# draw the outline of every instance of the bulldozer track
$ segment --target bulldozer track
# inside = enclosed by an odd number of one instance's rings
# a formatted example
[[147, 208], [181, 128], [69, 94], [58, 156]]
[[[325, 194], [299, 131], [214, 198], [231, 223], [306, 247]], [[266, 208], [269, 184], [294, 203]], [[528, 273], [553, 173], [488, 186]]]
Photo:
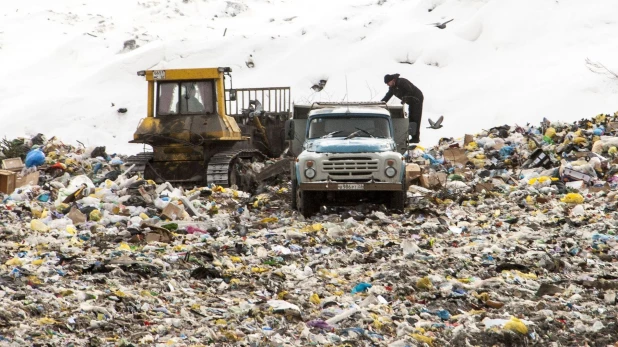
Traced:
[[[239, 158], [244, 159], [259, 158], [264, 160], [268, 157], [257, 149], [243, 149], [241, 150], [231, 150], [216, 154], [209, 159], [207, 170], [207, 184], [213, 184], [224, 187], [231, 187], [230, 174], [233, 170], [232, 166], [235, 160]], [[143, 177], [146, 168], [154, 155], [152, 152], [142, 152], [127, 158], [125, 166], [135, 165], [130, 171]]]
[[127, 158], [125, 166], [135, 165], [130, 171], [140, 175], [143, 177], [145, 169], [148, 163], [154, 156], [154, 152], [142, 152], [135, 155], [131, 156]]
[[231, 165], [235, 159], [240, 158], [244, 159], [249, 158], [259, 157], [262, 159], [266, 159], [266, 155], [255, 149], [245, 149], [241, 150], [233, 150], [215, 154], [209, 161], [207, 171], [207, 180], [208, 184], [213, 184], [224, 187], [230, 187], [230, 173], [232, 169]]

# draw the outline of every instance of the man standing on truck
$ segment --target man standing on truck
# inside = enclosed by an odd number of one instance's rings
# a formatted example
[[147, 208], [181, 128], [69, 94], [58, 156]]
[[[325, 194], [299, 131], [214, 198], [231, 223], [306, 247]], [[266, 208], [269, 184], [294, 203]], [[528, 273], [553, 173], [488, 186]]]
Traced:
[[410, 122], [416, 122], [417, 126], [417, 130], [412, 139], [412, 143], [420, 143], [420, 126], [422, 115], [422, 108], [424, 97], [420, 89], [413, 84], [407, 79], [398, 77], [401, 75], [399, 74], [388, 74], [384, 76], [384, 82], [390, 87], [387, 93], [381, 101], [388, 102], [393, 95], [400, 99], [404, 103], [408, 104], [408, 111]]

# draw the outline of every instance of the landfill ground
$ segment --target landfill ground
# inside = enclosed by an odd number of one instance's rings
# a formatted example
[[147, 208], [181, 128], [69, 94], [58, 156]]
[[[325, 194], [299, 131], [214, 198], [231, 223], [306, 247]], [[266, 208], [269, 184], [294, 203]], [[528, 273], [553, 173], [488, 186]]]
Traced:
[[[545, 121], [541, 124], [501, 126], [457, 139], [443, 139], [437, 147], [412, 149], [407, 153], [408, 207], [398, 215], [370, 202], [344, 208], [324, 207], [318, 215], [306, 219], [290, 208], [290, 182], [284, 176], [262, 185], [254, 194], [215, 186], [180, 189], [168, 183], [155, 184], [129, 172], [123, 157], [106, 154], [105, 149], [70, 145], [52, 137], [6, 140], [0, 146], [5, 158], [21, 157], [27, 167], [19, 170], [22, 185], [9, 194], [2, 194], [0, 227], [0, 346], [467, 346], [618, 346], [616, 319], [618, 228], [618, 160], [618, 114], [597, 116], [575, 123]], [[28, 175], [40, 175], [32, 184], [23, 184]], [[0, 187], [10, 174], [2, 171]]]

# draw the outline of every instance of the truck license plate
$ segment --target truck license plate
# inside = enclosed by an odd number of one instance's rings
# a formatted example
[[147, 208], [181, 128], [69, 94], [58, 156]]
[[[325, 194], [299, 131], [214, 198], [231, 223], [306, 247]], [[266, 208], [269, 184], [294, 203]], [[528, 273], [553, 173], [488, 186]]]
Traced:
[[341, 190], [363, 190], [364, 188], [364, 184], [338, 184], [338, 189]]

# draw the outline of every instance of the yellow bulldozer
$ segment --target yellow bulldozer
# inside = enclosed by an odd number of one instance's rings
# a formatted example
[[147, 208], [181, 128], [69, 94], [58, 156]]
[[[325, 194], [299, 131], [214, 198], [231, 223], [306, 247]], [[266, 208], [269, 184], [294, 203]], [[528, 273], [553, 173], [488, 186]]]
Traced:
[[153, 70], [138, 71], [138, 76], [143, 76], [148, 83], [147, 92], [148, 97], [147, 114], [140, 122], [130, 143], [140, 143], [152, 147], [152, 152], [144, 145], [144, 152], [128, 158], [127, 164], [132, 166], [132, 171], [141, 171], [145, 179], [150, 179], [158, 183], [167, 182], [178, 185], [217, 185], [227, 187], [235, 185], [240, 189], [250, 191], [260, 182], [289, 168], [289, 160], [275, 160], [273, 164], [260, 171], [254, 163], [281, 157], [286, 149], [284, 129], [286, 120], [290, 118], [290, 87], [282, 87], [233, 89], [231, 68], [227, 67], [210, 68]]

